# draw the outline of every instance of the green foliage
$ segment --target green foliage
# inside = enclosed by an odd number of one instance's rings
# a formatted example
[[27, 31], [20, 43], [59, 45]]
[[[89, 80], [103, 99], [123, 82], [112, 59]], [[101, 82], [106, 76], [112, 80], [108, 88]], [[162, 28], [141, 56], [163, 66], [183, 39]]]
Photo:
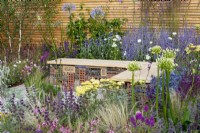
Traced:
[[30, 75], [25, 81], [25, 86], [28, 87], [34, 86], [36, 90], [36, 94], [40, 101], [43, 102], [44, 102], [45, 98], [48, 96], [50, 96], [52, 98], [56, 96], [57, 96], [58, 92], [60, 92], [61, 88], [60, 87], [56, 87], [52, 84], [47, 82], [45, 76], [43, 72], [39, 70], [37, 70], [34, 74]]
[[0, 64], [0, 95], [2, 98], [6, 97], [7, 93], [8, 89], [7, 91], [8, 88], [7, 83], [9, 79], [8, 79], [10, 71], [9, 67], [5, 66], [4, 66]]
[[9, 77], [7, 78], [9, 78], [8, 85], [11, 86], [18, 85], [22, 83], [24, 80], [25, 76], [24, 74], [26, 73], [23, 73], [25, 66], [27, 63], [26, 61], [15, 61], [17, 62], [13, 62], [8, 65], [10, 69]]
[[[69, 17], [70, 22], [69, 23], [67, 27], [67, 36], [70, 42], [70, 52], [72, 52], [73, 51], [75, 46], [78, 47], [79, 53], [78, 57], [81, 58], [94, 58], [99, 59], [97, 58], [104, 59], [122, 59], [122, 56], [120, 51], [121, 49], [121, 43], [117, 41], [117, 48], [113, 48], [112, 45], [115, 42], [111, 40], [113, 39], [115, 35], [120, 35], [120, 37], [123, 33], [121, 29], [123, 27], [122, 26], [126, 20], [124, 19], [117, 19], [117, 18], [110, 20], [105, 19], [107, 18], [99, 19], [94, 19], [90, 17], [89, 19], [85, 20], [84, 15], [84, 13], [80, 13], [77, 20], [73, 14], [72, 13]], [[108, 41], [104, 41], [105, 38], [108, 38]]]

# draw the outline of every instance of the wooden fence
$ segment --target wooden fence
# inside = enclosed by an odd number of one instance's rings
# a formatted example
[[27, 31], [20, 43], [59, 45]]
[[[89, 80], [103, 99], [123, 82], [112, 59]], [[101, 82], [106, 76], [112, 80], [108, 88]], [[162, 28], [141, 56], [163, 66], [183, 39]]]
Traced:
[[[199, 0], [153, 0], [148, 3], [143, 0], [64, 0], [56, 7], [58, 12], [55, 18], [54, 17], [55, 22], [61, 22], [64, 33], [64, 37], [66, 37], [66, 27], [69, 21], [68, 12], [62, 11], [62, 7], [64, 3], [73, 3], [76, 5], [76, 9], [74, 12], [75, 18], [78, 18], [78, 13], [84, 13], [86, 18], [90, 17], [89, 13], [94, 7], [102, 6], [104, 11], [107, 12], [106, 19], [121, 18], [126, 18], [127, 20], [122, 30], [126, 30], [140, 25], [140, 24], [148, 19], [148, 22], [154, 27], [166, 27], [166, 25], [177, 26], [179, 27], [185, 25], [183, 24], [188, 24], [188, 26], [194, 26], [200, 23], [200, 13]], [[29, 41], [31, 43], [37, 44], [41, 44], [42, 38], [41, 32], [35, 27], [30, 29], [34, 30]], [[53, 28], [53, 34], [56, 41], [59, 42], [61, 41], [61, 31], [59, 26]], [[23, 34], [26, 34], [26, 30], [31, 30], [27, 28], [28, 29], [24, 29]], [[79, 10], [81, 5], [83, 6], [83, 10]], [[179, 1], [179, 3], [173, 2], [171, 1]]]

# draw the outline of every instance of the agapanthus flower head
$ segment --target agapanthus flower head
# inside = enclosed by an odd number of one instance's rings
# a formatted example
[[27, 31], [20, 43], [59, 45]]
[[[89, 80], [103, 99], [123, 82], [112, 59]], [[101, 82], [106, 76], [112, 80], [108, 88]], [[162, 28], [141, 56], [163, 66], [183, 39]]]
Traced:
[[156, 46], [150, 48], [150, 52], [153, 54], [160, 54], [162, 52], [162, 48], [160, 46], [156, 45]]
[[162, 53], [163, 57], [175, 59], [176, 55], [176, 50], [167, 48], [167, 49], [162, 51]]
[[72, 13], [75, 9], [76, 11], [76, 6], [72, 3], [65, 3], [62, 7], [63, 12], [64, 11], [68, 11], [71, 15], [71, 11]]
[[99, 7], [97, 7], [93, 9], [92, 10], [90, 13], [91, 17], [94, 19], [103, 18], [105, 16], [105, 12], [103, 11], [101, 6]]
[[136, 71], [141, 70], [141, 67], [139, 63], [135, 61], [131, 62], [128, 66], [128, 70], [131, 71]]
[[158, 67], [162, 70], [166, 70], [164, 71], [170, 72], [175, 69], [175, 67], [178, 65], [174, 63], [174, 59], [168, 58], [161, 56], [163, 57], [161, 57], [156, 60]]

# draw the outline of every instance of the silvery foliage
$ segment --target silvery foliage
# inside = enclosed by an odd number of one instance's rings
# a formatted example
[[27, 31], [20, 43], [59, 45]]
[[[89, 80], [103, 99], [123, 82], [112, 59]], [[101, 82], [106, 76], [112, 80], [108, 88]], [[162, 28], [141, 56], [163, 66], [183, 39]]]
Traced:
[[8, 67], [4, 65], [0, 64], [0, 96], [1, 98], [6, 97], [6, 91], [8, 87], [6, 83], [7, 83], [8, 79], [8, 74], [9, 76], [10, 71], [9, 67]]

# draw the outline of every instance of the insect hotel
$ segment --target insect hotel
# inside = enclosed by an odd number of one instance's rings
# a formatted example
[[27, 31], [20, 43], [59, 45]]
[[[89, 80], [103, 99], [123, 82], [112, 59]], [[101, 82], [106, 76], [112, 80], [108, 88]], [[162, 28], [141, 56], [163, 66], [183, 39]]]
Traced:
[[[75, 86], [79, 85], [83, 82], [89, 80], [93, 78], [98, 79], [105, 78], [109, 78], [118, 81], [123, 81], [125, 82], [127, 86], [129, 86], [131, 82], [132, 74], [131, 72], [127, 70], [127, 66], [132, 61], [128, 61], [108, 60], [104, 60], [88, 59], [84, 59], [64, 58], [60, 58], [60, 59], [49, 61], [46, 63], [50, 65], [50, 82], [53, 82], [55, 85], [56, 78], [59, 78], [62, 82], [66, 84], [67, 88], [67, 89], [77, 87]], [[141, 62], [137, 62], [141, 65], [142, 69], [140, 71], [136, 71], [135, 74], [135, 82], [136, 82], [140, 80], [144, 80], [147, 84], [151, 82], [152, 76], [156, 76], [157, 70], [156, 65], [155, 63]]]

